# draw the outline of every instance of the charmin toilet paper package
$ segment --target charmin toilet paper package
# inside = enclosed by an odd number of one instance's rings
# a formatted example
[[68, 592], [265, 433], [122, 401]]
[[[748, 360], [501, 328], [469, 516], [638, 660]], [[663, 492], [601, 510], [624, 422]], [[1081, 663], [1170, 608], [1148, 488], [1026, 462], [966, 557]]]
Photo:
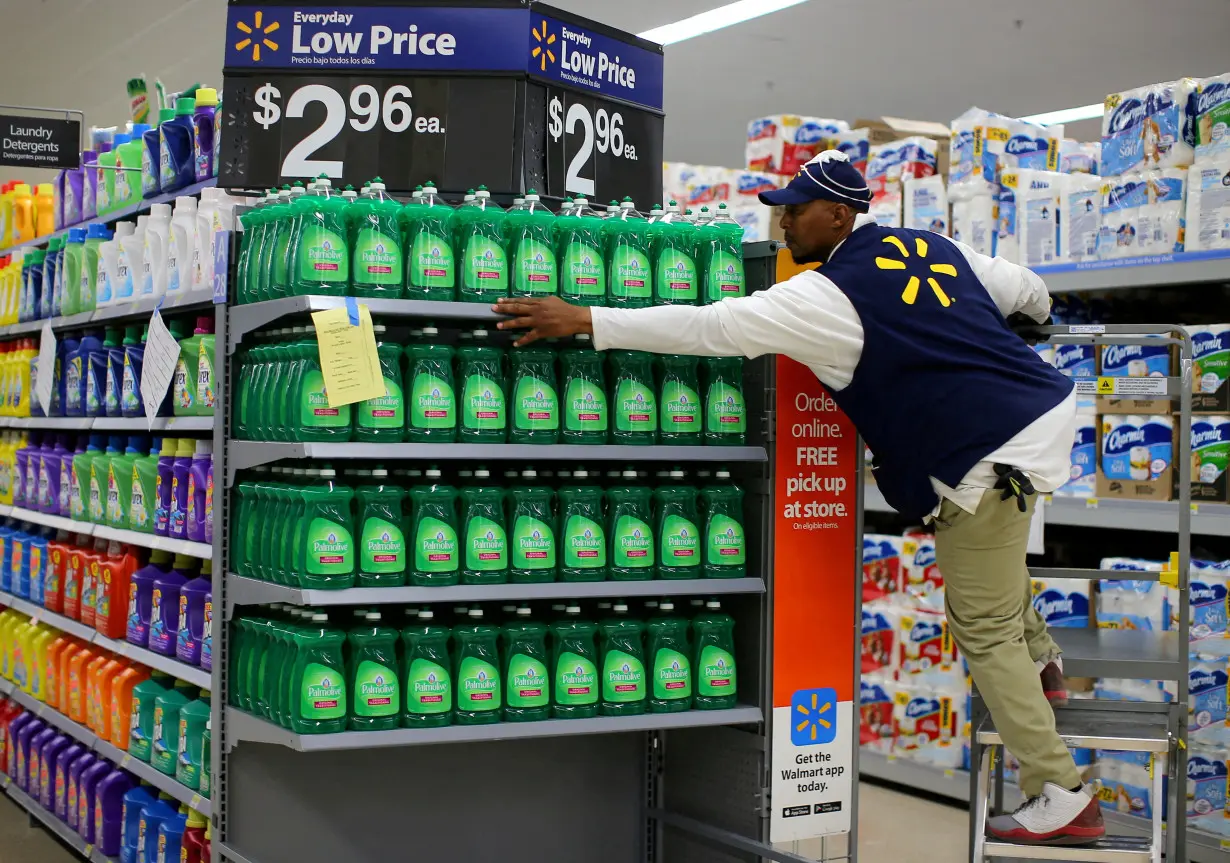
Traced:
[[903, 196], [903, 227], [911, 229], [925, 230], [948, 235], [948, 206], [944, 178], [937, 175], [923, 178], [907, 178], [902, 182]]
[[995, 113], [977, 108], [971, 108], [952, 122], [950, 139], [949, 194], [952, 201], [961, 200], [978, 193], [992, 190], [997, 181], [998, 160], [1005, 150], [1011, 135], [1012, 124], [1019, 122]]
[[1102, 134], [1101, 173], [1105, 175], [1118, 175], [1146, 168], [1183, 167], [1193, 164], [1195, 139], [1196, 80], [1187, 78], [1176, 81], [1160, 83], [1108, 95], [1105, 100]]
[[934, 139], [918, 136], [909, 137], [872, 146], [869, 150], [866, 179], [874, 197], [886, 193], [890, 185], [911, 177], [918, 178], [931, 176], [936, 172], [938, 145]]
[[1188, 331], [1193, 343], [1193, 410], [1199, 412], [1221, 412], [1230, 413], [1230, 390], [1227, 386], [1227, 380], [1230, 376], [1230, 324], [1189, 325]]
[[861, 173], [866, 175], [870, 144], [868, 128], [863, 127], [837, 133], [833, 141], [833, 148], [847, 155], [851, 164]]
[[899, 644], [898, 678], [922, 680], [935, 685], [954, 685], [964, 679], [959, 655], [944, 613], [917, 610], [902, 611], [899, 621]]
[[1020, 263], [1028, 267], [1048, 266], [1057, 263], [1058, 235], [1058, 222], [1061, 203], [1061, 192], [1066, 176], [1057, 172], [1026, 169], [1017, 170], [1016, 205], [1017, 233], [1019, 246]]
[[1103, 415], [1102, 423], [1101, 462], [1097, 485], [1098, 497], [1168, 500], [1172, 499], [1174, 438], [1174, 421], [1170, 415], [1143, 416], [1139, 415]]
[[944, 612], [944, 584], [942, 575], [936, 563], [935, 536], [921, 531], [904, 535], [902, 555], [902, 566], [904, 594], [912, 606], [917, 609], [939, 613]]
[[769, 210], [760, 203], [758, 197], [760, 193], [777, 189], [781, 184], [781, 177], [764, 172], [745, 170], [743, 171], [732, 171], [730, 180], [731, 194], [730, 204], [732, 208], [755, 206], [765, 210]]
[[1204, 251], [1230, 248], [1230, 154], [1220, 154], [1204, 164], [1193, 165], [1188, 172], [1186, 215], [1186, 251]]
[[868, 212], [875, 219], [877, 224], [884, 227], [902, 227], [902, 196], [900, 192], [900, 184], [894, 183], [889, 192], [874, 199], [871, 203]]
[[850, 130], [848, 123], [838, 120], [792, 115], [774, 115], [753, 120], [749, 123], [746, 147], [746, 164], [749, 169], [792, 175], [819, 152], [830, 148], [836, 134]]
[[1098, 418], [1090, 414], [1078, 413], [1070, 459], [1070, 475], [1067, 482], [1053, 492], [1054, 496], [1084, 498], [1096, 497], [1096, 471], [1098, 447]]
[[1191, 495], [1193, 501], [1227, 502], [1228, 498], [1227, 491], [1227, 464], [1230, 460], [1230, 415], [1199, 415], [1192, 418], [1191, 431], [1191, 452], [1192, 458], [1191, 481]]
[[994, 237], [996, 230], [994, 211], [994, 198], [989, 190], [969, 195], [966, 199], [952, 201], [951, 234], [953, 239], [963, 243], [978, 253], [990, 256], [994, 254]]
[[1227, 753], [1224, 748], [1201, 745], [1190, 746], [1187, 758], [1187, 773], [1186, 815], [1188, 828], [1226, 837], [1227, 833], [1225, 810], [1227, 802]]
[[1147, 702], [1165, 703], [1173, 700], [1162, 681], [1154, 681], [1118, 678], [1100, 678], [1095, 681], [1094, 696], [1099, 699], [1118, 701]]
[[[1056, 368], [1060, 373], [1072, 378], [1089, 378], [1096, 377], [1096, 349], [1094, 345], [1080, 344], [1055, 344], [1054, 363]], [[1076, 398], [1077, 414], [1092, 414], [1096, 412], [1096, 396], [1078, 394]]]
[[[1097, 624], [1099, 628], [1162, 631], [1169, 628], [1170, 610], [1166, 588], [1158, 581], [1130, 580], [1109, 580], [1101, 582], [1096, 604]], [[1160, 572], [1164, 567], [1163, 562], [1126, 558], [1102, 558], [1100, 569], [1123, 571], [1127, 575], [1134, 571]]]
[[1225, 658], [1202, 654], [1189, 657], [1189, 740], [1203, 744], [1224, 744], [1226, 740], [1227, 692], [1227, 663]]
[[1130, 173], [1117, 178], [1110, 178], [1103, 188], [1101, 215], [1098, 246], [1098, 256], [1102, 259], [1131, 257], [1143, 254], [1139, 240], [1141, 208], [1147, 203], [1148, 190], [1142, 173]]
[[1230, 154], [1230, 73], [1200, 80], [1197, 90], [1195, 110], [1195, 159], [1198, 164], [1222, 154]]
[[1090, 622], [1091, 600], [1091, 581], [1082, 579], [1036, 579], [1032, 579], [1033, 606], [1050, 627], [1073, 628], [1088, 628]]
[[901, 536], [872, 534], [864, 534], [863, 541], [862, 603], [870, 603], [878, 600], [897, 597], [903, 591], [902, 560], [905, 539]]
[[1079, 142], [1073, 139], [1064, 138], [1060, 143], [1059, 152], [1059, 171], [1063, 173], [1098, 175], [1101, 146], [1100, 142]]
[[894, 705], [893, 696], [896, 686], [889, 678], [865, 677], [860, 681], [860, 746], [885, 754], [891, 752], [893, 740], [893, 719]]
[[1004, 172], [1000, 176], [995, 206], [997, 229], [995, 240], [995, 255], [1015, 263], [1019, 263], [1019, 244], [1017, 232], [1018, 208], [1018, 175], [1014, 172]]
[[[1102, 377], [1163, 377], [1172, 374], [1174, 351], [1159, 338], [1157, 344], [1103, 345], [1101, 349], [1101, 369], [1099, 373]], [[1169, 399], [1144, 397], [1136, 398], [1114, 395], [1096, 396], [1099, 412], [1105, 414], [1115, 413], [1130, 414], [1168, 414], [1173, 408]]]
[[910, 681], [897, 683], [894, 691], [892, 751], [895, 755], [940, 768], [955, 769], [962, 767], [964, 756], [963, 732], [966, 719], [965, 712], [966, 698], [963, 685], [960, 689], [940, 688]]
[[770, 233], [775, 217], [773, 209], [758, 203], [754, 205], [745, 205], [733, 207], [729, 210], [729, 215], [744, 228], [743, 242], [759, 242], [771, 239]]
[[1139, 224], [1139, 247], [1142, 254], [1159, 255], [1184, 251], [1185, 226], [1185, 192], [1187, 177], [1187, 169], [1168, 168], [1155, 171], [1148, 171], [1143, 174], [1147, 192], [1146, 203], [1140, 207]]
[[1063, 125], [1055, 125], [1047, 127], [1038, 126], [1021, 120], [1013, 120], [1008, 123], [1009, 138], [1004, 147], [1004, 151], [1000, 159], [1000, 170], [1021, 170], [1058, 171], [1060, 164], [1060, 144], [1063, 138]]
[[1061, 194], [1062, 203], [1059, 224], [1059, 259], [1064, 262], [1076, 262], [1096, 260], [1098, 239], [1101, 223], [1101, 208], [1103, 177], [1086, 174], [1069, 174], [1063, 184]]
[[[1230, 561], [1191, 560], [1189, 571], [1189, 630], [1190, 650], [1195, 653], [1221, 657], [1224, 666], [1226, 656], [1230, 654], [1230, 635], [1228, 631], [1227, 610], [1228, 581], [1230, 577]], [[1170, 605], [1171, 629], [1178, 629], [1180, 611], [1177, 602]]]
[[686, 200], [688, 188], [700, 167], [689, 163], [677, 162], [663, 162], [663, 193], [664, 203], [674, 200], [683, 205]]
[[1152, 818], [1154, 806], [1163, 806], [1163, 801], [1153, 801], [1152, 789], [1153, 781], [1150, 769], [1151, 753], [1123, 751], [1095, 750], [1095, 773], [1100, 782], [1097, 795], [1102, 807], [1123, 814], [1148, 819]]
[[897, 648], [900, 626], [900, 611], [887, 602], [877, 602], [862, 606], [861, 637], [861, 673], [865, 675], [879, 672], [891, 677], [895, 676], [900, 658], [900, 652]]

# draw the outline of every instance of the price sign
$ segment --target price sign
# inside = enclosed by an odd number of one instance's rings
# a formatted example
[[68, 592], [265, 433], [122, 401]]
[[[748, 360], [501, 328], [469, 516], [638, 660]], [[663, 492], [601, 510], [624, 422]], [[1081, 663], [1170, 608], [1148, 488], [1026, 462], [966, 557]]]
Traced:
[[617, 102], [551, 87], [546, 99], [546, 194], [558, 197], [582, 194], [598, 202], [630, 196], [645, 209], [660, 199], [661, 173], [650, 169], [662, 162], [663, 118], [656, 114]]

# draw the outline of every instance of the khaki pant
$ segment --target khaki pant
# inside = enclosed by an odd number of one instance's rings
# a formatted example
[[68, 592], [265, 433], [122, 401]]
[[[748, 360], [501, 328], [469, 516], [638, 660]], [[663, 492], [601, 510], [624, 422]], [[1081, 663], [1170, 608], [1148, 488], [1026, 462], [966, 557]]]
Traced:
[[1020, 760], [1020, 786], [1027, 796], [1040, 794], [1045, 781], [1072, 789], [1082, 782], [1072, 757], [1056, 732], [1053, 710], [1044, 695], [1035, 661], [1049, 662], [1061, 653], [1032, 604], [1031, 584], [1025, 561], [1030, 519], [1037, 495], [1028, 496], [1028, 512], [1020, 513], [1015, 499], [1000, 500], [1001, 491], [987, 490], [975, 515], [944, 499], [936, 525], [936, 562], [944, 578], [948, 624], [1007, 749]]

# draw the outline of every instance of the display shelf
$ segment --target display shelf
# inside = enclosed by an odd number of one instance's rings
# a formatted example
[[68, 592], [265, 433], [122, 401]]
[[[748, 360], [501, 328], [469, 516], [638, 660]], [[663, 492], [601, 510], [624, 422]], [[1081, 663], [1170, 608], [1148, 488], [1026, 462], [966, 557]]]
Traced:
[[156, 550], [161, 550], [176, 554], [181, 554], [207, 560], [212, 559], [212, 548], [211, 544], [178, 539], [100, 525], [94, 525], [93, 536]]
[[95, 751], [140, 779], [153, 785], [208, 818], [212, 816], [212, 811], [210, 801], [172, 777], [162, 773], [146, 763], [139, 760], [108, 742], [98, 739], [94, 747]]
[[86, 727], [74, 721], [57, 710], [36, 699], [19, 688], [14, 686], [8, 696], [44, 721], [71, 736], [88, 747], [93, 748], [98, 739], [96, 734]]
[[84, 228], [94, 224], [108, 224], [149, 211], [151, 205], [161, 203], [171, 204], [179, 197], [199, 195], [202, 190], [216, 186], [216, 179], [210, 179], [205, 181], [186, 186], [176, 191], [144, 199], [128, 207], [122, 208], [102, 216], [75, 224], [25, 242], [6, 247], [3, 253], [8, 254], [18, 251], [46, 246], [51, 238], [65, 236], [72, 228]]
[[613, 597], [720, 595], [765, 592], [765, 580], [758, 578], [583, 582], [560, 582], [532, 584], [466, 585], [431, 587], [413, 587], [353, 588], [338, 590], [302, 589], [229, 574], [227, 578], [227, 596], [229, 605], [252, 605], [279, 602], [309, 606], [460, 602], [487, 602], [511, 600], [581, 599]]
[[79, 622], [7, 593], [0, 593], [0, 605], [6, 605], [88, 643], [97, 644], [119, 655], [128, 657], [148, 667], [163, 671], [201, 688], [210, 689], [212, 685], [211, 672], [156, 653], [124, 641], [118, 641], [105, 637], [94, 629]]
[[[228, 351], [233, 351], [246, 335], [282, 317], [293, 314], [327, 310], [344, 306], [347, 298], [338, 296], [303, 295], [229, 307]], [[372, 316], [416, 318], [438, 320], [497, 321], [504, 317], [493, 312], [489, 304], [456, 302], [391, 299], [357, 297], [357, 301], [367, 306]]]
[[1064, 672], [1071, 677], [1106, 677], [1163, 680], [1176, 680], [1187, 675], [1187, 654], [1179, 650], [1178, 633], [1134, 630], [1088, 629], [1072, 629], [1052, 627], [1050, 633], [1063, 652]]
[[0, 428], [9, 428], [59, 430], [130, 431], [136, 433], [163, 431], [187, 432], [194, 431], [213, 431], [214, 417], [157, 417], [152, 422], [142, 418], [108, 417], [82, 418], [72, 417], [0, 417]]
[[[1124, 500], [1101, 498], [1044, 497], [1045, 507], [1045, 522], [1049, 525], [1058, 525], [1171, 533], [1178, 531], [1178, 503], [1174, 501], [1165, 502]], [[1209, 536], [1230, 536], [1230, 505], [1217, 503], [1193, 503], [1191, 521], [1193, 534]], [[866, 483], [864, 490], [864, 509], [869, 512], [896, 512], [884, 499], [877, 487]]]
[[92, 418], [76, 417], [33, 417], [0, 417], [0, 428], [29, 428], [53, 430], [85, 430], [91, 428], [94, 421]]
[[1045, 280], [1049, 293], [1100, 291], [1201, 284], [1230, 281], [1230, 250], [1213, 250], [1104, 260], [1033, 268]]
[[71, 532], [87, 535], [92, 535], [96, 526], [89, 523], [77, 522], [72, 519], [40, 512], [22, 507], [14, 506], [10, 514], [15, 518], [29, 522]]
[[528, 722], [504, 722], [485, 725], [453, 725], [441, 728], [398, 729], [389, 731], [345, 732], [330, 734], [298, 734], [234, 708], [227, 708], [228, 740], [275, 744], [300, 751], [326, 751], [476, 742], [576, 735], [606, 734], [759, 723], [763, 720], [763, 713], [758, 707], [741, 706], [722, 710], [690, 710], [685, 712], [566, 720], [562, 719]]
[[[70, 316], [57, 316], [49, 319], [53, 330], [79, 328], [98, 322], [113, 321], [128, 318], [148, 318], [156, 308], [160, 308], [164, 316], [173, 311], [212, 305], [214, 298], [212, 286], [161, 297], [148, 296], [133, 302], [108, 306], [88, 312]], [[23, 334], [41, 332], [45, 319], [0, 326], [0, 338]]]
[[87, 842], [75, 831], [53, 814], [45, 809], [31, 797], [9, 781], [7, 777], [1, 777], [5, 792], [13, 801], [26, 810], [49, 830], [67, 844], [79, 855], [92, 863], [117, 863], [117, 858], [106, 857], [93, 845]]

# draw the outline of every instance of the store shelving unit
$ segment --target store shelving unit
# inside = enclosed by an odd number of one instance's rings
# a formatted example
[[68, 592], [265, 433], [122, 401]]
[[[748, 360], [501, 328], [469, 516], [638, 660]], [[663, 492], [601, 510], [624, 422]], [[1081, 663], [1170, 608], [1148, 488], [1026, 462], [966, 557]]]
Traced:
[[212, 548], [210, 544], [177, 539], [70, 519], [24, 508], [0, 505], [0, 516], [6, 515], [32, 524], [45, 526], [83, 536], [93, 536], [150, 549], [185, 555], [207, 560], [212, 558]]
[[45, 323], [50, 322], [53, 331], [84, 328], [97, 323], [116, 322], [128, 319], [148, 319], [156, 307], [160, 308], [165, 315], [173, 311], [184, 311], [207, 308], [213, 301], [213, 289], [211, 287], [188, 290], [159, 298], [147, 297], [129, 303], [106, 306], [89, 312], [0, 326], [0, 339], [25, 334], [37, 334], [42, 330]]
[[93, 845], [87, 842], [75, 831], [19, 788], [6, 775], [0, 774], [0, 787], [10, 799], [26, 811], [83, 858], [91, 863], [117, 863], [117, 858], [106, 857]]
[[71, 417], [0, 417], [0, 429], [33, 429], [55, 431], [95, 431], [140, 433], [147, 432], [177, 432], [208, 431], [213, 428], [213, 417], [156, 417], [152, 421], [144, 418], [108, 417], [85, 418]]
[[1051, 294], [1075, 292], [1114, 291], [1196, 284], [1224, 283], [1230, 280], [1230, 252], [1219, 250], [1116, 259], [1036, 268], [1036, 272], [1043, 277]]

